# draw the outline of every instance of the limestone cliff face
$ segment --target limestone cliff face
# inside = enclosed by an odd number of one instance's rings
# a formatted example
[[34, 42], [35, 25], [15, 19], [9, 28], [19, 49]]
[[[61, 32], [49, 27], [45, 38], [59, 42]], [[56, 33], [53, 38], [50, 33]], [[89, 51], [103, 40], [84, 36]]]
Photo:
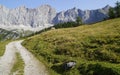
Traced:
[[8, 9], [2, 6], [0, 6], [0, 24], [5, 25], [19, 25], [17, 26], [22, 25], [34, 27], [44, 26], [46, 24], [53, 23], [51, 22], [54, 17], [55, 17], [56, 13], [55, 9], [52, 8], [48, 5], [44, 5], [35, 9], [30, 9], [23, 6], [13, 9]]
[[28, 8], [27, 8], [24, 6], [19, 7], [14, 9], [9, 9], [1, 5], [0, 8], [0, 28], [9, 29], [9, 27], [12, 29], [21, 28], [30, 30], [32, 28], [42, 29], [46, 27], [49, 27], [50, 25], [62, 22], [73, 21], [75, 21], [77, 16], [80, 16], [82, 19], [84, 23], [94, 23], [100, 21], [104, 20], [103, 19], [108, 17], [108, 15], [107, 14], [110, 7], [111, 6], [107, 6], [101, 9], [93, 10], [87, 10], [83, 11], [79, 9], [76, 8], [70, 9], [66, 11], [64, 11], [57, 13], [55, 9], [48, 5], [43, 5], [37, 8], [32, 9]]
[[63, 11], [59, 13], [58, 12], [55, 18], [54, 17], [53, 23], [65, 22], [70, 21], [75, 21], [77, 16], [80, 16], [82, 19], [84, 23], [93, 23], [101, 21], [108, 17], [108, 11], [110, 7], [108, 4], [106, 7], [105, 5], [105, 7], [101, 9], [91, 10], [87, 10], [83, 11], [79, 9], [74, 8], [72, 9], [66, 10], [68, 11]]

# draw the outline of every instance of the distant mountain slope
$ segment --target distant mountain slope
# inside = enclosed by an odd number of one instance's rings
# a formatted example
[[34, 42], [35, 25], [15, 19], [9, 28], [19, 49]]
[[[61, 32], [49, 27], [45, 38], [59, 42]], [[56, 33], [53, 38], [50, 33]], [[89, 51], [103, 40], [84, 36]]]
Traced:
[[[120, 18], [117, 19], [109, 20], [102, 22], [90, 25], [86, 25], [73, 28], [67, 28], [61, 29], [51, 30], [29, 38], [24, 41], [23, 44], [26, 48], [32, 52], [36, 57], [42, 61], [46, 62], [45, 64], [49, 67], [50, 71], [51, 75], [120, 75]], [[77, 64], [73, 69], [69, 70], [63, 70], [62, 65], [65, 61], [76, 61], [77, 63]]]
[[9, 39], [16, 39], [20, 37], [20, 34], [19, 34], [15, 32], [9, 31], [2, 29], [0, 29], [0, 41], [1, 41]]
[[48, 5], [43, 5], [37, 8], [32, 9], [28, 8], [27, 8], [24, 6], [19, 7], [14, 9], [9, 9], [1, 5], [0, 8], [0, 28], [3, 28], [8, 30], [17, 29], [22, 29], [27, 30], [38, 31], [47, 27], [52, 26], [52, 25], [57, 23], [71, 21], [75, 21], [76, 17], [79, 16], [82, 18], [83, 22], [88, 23], [94, 23], [100, 21], [104, 20], [103, 19], [108, 17], [107, 12], [108, 14], [108, 8], [109, 10], [110, 6], [107, 6], [101, 9], [91, 10], [87, 10], [83, 11], [79, 9], [73, 8], [74, 9], [70, 9], [66, 11], [59, 12], [57, 13], [55, 9]]
[[108, 18], [108, 11], [110, 7], [108, 4], [106, 7], [105, 5], [105, 7], [101, 9], [91, 10], [87, 10], [83, 11], [79, 9], [75, 8], [67, 10], [68, 11], [63, 11], [59, 13], [58, 12], [55, 18], [54, 17], [53, 23], [65, 22], [70, 21], [75, 21], [76, 19], [76, 17], [80, 16], [82, 19], [84, 23], [93, 23], [101, 21], [107, 18]]

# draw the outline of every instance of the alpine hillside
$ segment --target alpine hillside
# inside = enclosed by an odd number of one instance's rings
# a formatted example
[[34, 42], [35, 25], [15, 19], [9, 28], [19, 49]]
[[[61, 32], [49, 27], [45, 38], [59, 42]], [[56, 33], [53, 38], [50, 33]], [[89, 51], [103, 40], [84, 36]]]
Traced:
[[[45, 64], [48, 68], [51, 75], [120, 75], [120, 18], [116, 18], [118, 19], [113, 19], [101, 22], [95, 24], [79, 26], [80, 27], [68, 28], [64, 28], [51, 30], [31, 37], [26, 39], [23, 43], [23, 47], [24, 46], [31, 52], [41, 61], [45, 63]], [[76, 66], [71, 69], [67, 70], [63, 67], [63, 64], [68, 61], [74, 61], [76, 62]]]

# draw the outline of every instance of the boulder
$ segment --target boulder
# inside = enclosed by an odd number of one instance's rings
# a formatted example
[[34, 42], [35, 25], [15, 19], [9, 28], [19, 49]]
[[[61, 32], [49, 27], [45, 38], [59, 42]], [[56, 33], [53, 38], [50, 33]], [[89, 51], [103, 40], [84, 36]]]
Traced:
[[65, 62], [63, 65], [64, 70], [68, 70], [74, 67], [75, 67], [76, 63], [75, 61], [67, 61], [69, 62]]

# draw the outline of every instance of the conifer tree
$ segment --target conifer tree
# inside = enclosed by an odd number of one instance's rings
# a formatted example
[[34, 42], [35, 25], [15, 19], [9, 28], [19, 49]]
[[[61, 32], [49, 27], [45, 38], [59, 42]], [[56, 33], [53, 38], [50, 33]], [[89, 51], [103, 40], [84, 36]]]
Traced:
[[115, 13], [114, 8], [110, 8], [109, 11], [109, 13], [108, 14], [110, 19], [116, 18], [115, 17]]
[[116, 3], [115, 10], [116, 17], [120, 17], [120, 2], [117, 1]]
[[76, 23], [79, 25], [83, 24], [82, 23], [82, 21], [80, 17], [77, 17], [76, 19]]

